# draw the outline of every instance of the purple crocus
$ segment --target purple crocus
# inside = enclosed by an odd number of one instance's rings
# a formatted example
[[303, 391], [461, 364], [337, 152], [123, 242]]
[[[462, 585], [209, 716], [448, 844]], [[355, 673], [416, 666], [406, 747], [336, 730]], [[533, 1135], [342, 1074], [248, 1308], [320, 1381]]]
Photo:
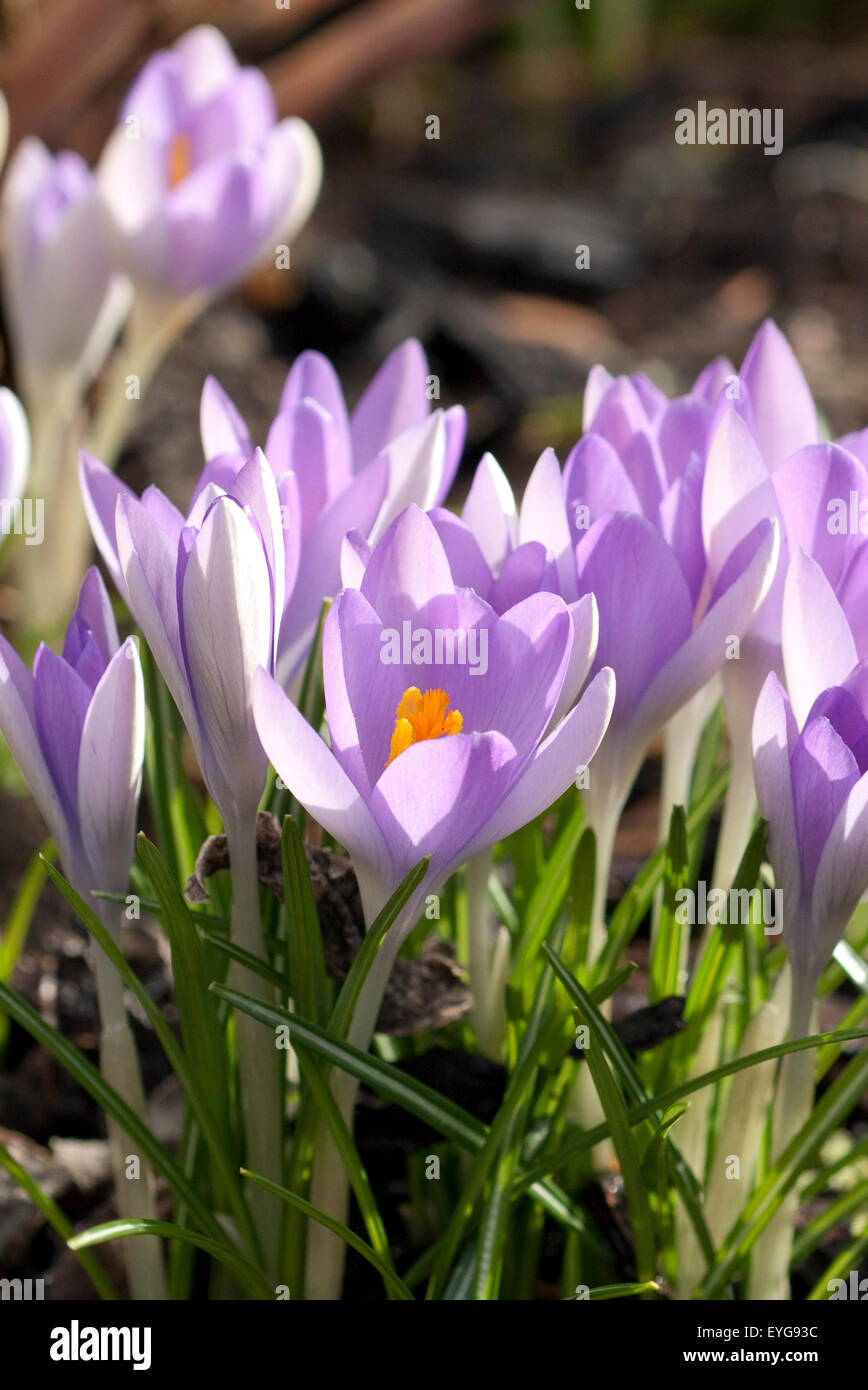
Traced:
[[[607, 727], [615, 691], [611, 671], [601, 671], [575, 707], [548, 733], [569, 666], [574, 627], [561, 597], [537, 592], [499, 615], [472, 590], [456, 587], [444, 548], [432, 521], [418, 507], [409, 507], [393, 522], [374, 549], [358, 589], [344, 589], [331, 608], [324, 629], [323, 668], [330, 747], [308, 723], [265, 670], [258, 674], [254, 696], [255, 722], [269, 757], [298, 800], [352, 855], [368, 924], [410, 869], [424, 856], [431, 856], [427, 877], [393, 926], [360, 992], [347, 1038], [357, 1047], [368, 1047], [385, 985], [399, 948], [416, 919], [423, 894], [434, 891], [454, 868], [539, 815], [558, 797], [593, 756]], [[318, 1147], [311, 1188], [313, 1203], [334, 1216], [346, 1216], [346, 1171], [328, 1138]], [[325, 1237], [312, 1234], [308, 1252], [308, 1295], [336, 1298], [341, 1252]], [[334, 1081], [336, 1102], [349, 1123], [357, 1083], [346, 1075]]]
[[753, 727], [754, 770], [760, 814], [769, 821], [769, 856], [783, 897], [785, 941], [794, 976], [795, 1008], [809, 1007], [819, 978], [868, 884], [868, 662], [863, 661], [840, 683], [822, 692], [813, 704], [800, 731], [787, 694], [773, 672], [767, 677], [758, 700]]
[[251, 824], [265, 783], [266, 763], [253, 723], [250, 707], [253, 673], [261, 666], [274, 669], [276, 619], [281, 611], [286, 570], [280, 504], [274, 475], [259, 450], [221, 490], [211, 479], [203, 484], [186, 519], [157, 488], [147, 488], [141, 501], [98, 461], [82, 455], [81, 467], [83, 494], [95, 540], [118, 587], [142, 631], [191, 736], [208, 790], [227, 824]]
[[[862, 561], [855, 558], [863, 536], [839, 534], [829, 510], [841, 502], [849, 509], [851, 493], [865, 498], [865, 465], [858, 459], [859, 435], [832, 444], [821, 442], [816, 409], [806, 382], [790, 346], [775, 325], [767, 321], [754, 337], [734, 389], [718, 407], [718, 420], [709, 450], [702, 502], [703, 532], [711, 580], [715, 580], [730, 551], [764, 517], [776, 517], [781, 531], [781, 556], [777, 574], [735, 661], [725, 664], [723, 687], [733, 755], [731, 780], [718, 849], [716, 880], [730, 882], [748, 836], [754, 809], [749, 733], [758, 695], [769, 670], [782, 676], [782, 630], [784, 587], [791, 558], [800, 547], [815, 560], [852, 615], [857, 611]], [[800, 704], [802, 718], [808, 709]]]
[[40, 643], [31, 675], [6, 639], [0, 636], [0, 727], [56, 842], [63, 869], [82, 895], [96, 888], [116, 893], [126, 888], [132, 859], [144, 747], [144, 694], [138, 651], [131, 638], [120, 645], [109, 599], [98, 571], [91, 567], [81, 587], [77, 608], [68, 627], [62, 657]]
[[[536, 593], [559, 593], [565, 600], [575, 630], [570, 662], [554, 718], [558, 718], [570, 707], [586, 677], [597, 645], [598, 617], [593, 595], [577, 596], [575, 568], [570, 551], [569, 529], [562, 511], [550, 509], [543, 524], [538, 513], [552, 489], [558, 496], [561, 486], [560, 469], [554, 452], [549, 449], [539, 458], [518, 509], [509, 481], [492, 454], [486, 454], [478, 466], [460, 517], [443, 507], [434, 508], [428, 513], [446, 554], [456, 587], [471, 588], [499, 615]], [[346, 537], [342, 560], [342, 578], [346, 587], [359, 587], [372, 549], [356, 531]], [[546, 541], [525, 538], [530, 527], [546, 535]]]
[[[868, 662], [863, 661], [840, 683], [819, 694], [800, 729], [778, 676], [770, 672], [759, 695], [753, 725], [753, 757], [758, 806], [768, 823], [768, 852], [782, 897], [784, 939], [792, 975], [789, 1035], [793, 1039], [809, 1034], [817, 982], [868, 885]], [[788, 1299], [788, 1276], [798, 1196], [792, 1190], [757, 1243], [751, 1262], [751, 1298]], [[771, 1157], [777, 1159], [810, 1116], [814, 1085], [814, 1057], [809, 1050], [785, 1056], [777, 1086]]]
[[[333, 365], [319, 353], [308, 351], [298, 357], [291, 368], [264, 449], [276, 481], [285, 524], [298, 526], [298, 548], [286, 545], [294, 572], [287, 576], [278, 642], [278, 678], [289, 688], [303, 664], [324, 598], [339, 589], [341, 542], [351, 528], [375, 541], [403, 508], [413, 502], [424, 508], [437, 506], [447, 494], [460, 459], [467, 424], [462, 406], [431, 412], [429, 393], [430, 373], [424, 350], [416, 340], [405, 341], [388, 356], [350, 413]], [[216, 381], [209, 378], [203, 391], [201, 411], [202, 440], [207, 462], [198, 488], [213, 480], [223, 487], [253, 451], [253, 442], [239, 412]]]
[[774, 521], [762, 520], [731, 553], [700, 615], [696, 615], [694, 595], [676, 552], [649, 521], [632, 513], [618, 512], [597, 520], [575, 550], [579, 591], [594, 593], [599, 611], [600, 635], [595, 666], [609, 665], [615, 672], [618, 694], [609, 732], [594, 766], [586, 795], [589, 817], [599, 837], [601, 874], [597, 886], [598, 947], [607, 867], [618, 819], [652, 736], [726, 663], [729, 648], [744, 635], [774, 575], [778, 552], [778, 529]]
[[[323, 663], [330, 750], [265, 672], [258, 676], [253, 704], [256, 724], [270, 759], [303, 806], [352, 852], [368, 922], [413, 865], [426, 854], [432, 856], [425, 892], [478, 850], [501, 839], [545, 810], [592, 759], [609, 721], [614, 691], [611, 671], [602, 669], [577, 705], [547, 734], [569, 666], [574, 631], [565, 603], [554, 593], [536, 593], [499, 615], [472, 590], [456, 587], [445, 551], [432, 521], [419, 509], [411, 506], [392, 524], [374, 550], [358, 589], [344, 589], [333, 605], [325, 626]], [[465, 634], [464, 651], [486, 654], [484, 660], [455, 661], [455, 634]], [[398, 938], [413, 924], [413, 907], [405, 916]], [[438, 656], [437, 634], [453, 635]]]
[[11, 161], [2, 196], [4, 301], [18, 376], [29, 404], [43, 411], [59, 406], [55, 395], [65, 390], [73, 396], [98, 373], [129, 308], [130, 286], [111, 263], [104, 239], [98, 189], [93, 175], [79, 155], [64, 152], [53, 157], [39, 140], [30, 136], [19, 144]]
[[[35, 656], [32, 676], [6, 639], [0, 636], [0, 727], [55, 841], [63, 871], [119, 945], [119, 910], [105, 899], [91, 900], [95, 889], [119, 895], [127, 889], [133, 853], [144, 754], [145, 710], [143, 681], [137, 646], [131, 638], [120, 644], [108, 595], [97, 568], [90, 568], [83, 582], [60, 657], [42, 643]], [[94, 970], [101, 1025], [100, 1066], [106, 1080], [137, 1115], [144, 1117], [144, 1096], [136, 1049], [124, 1002], [123, 981], [105, 955], [94, 951]], [[157, 1216], [153, 1175], [146, 1167], [142, 1183], [130, 1182], [127, 1164], [131, 1140], [110, 1116], [107, 1125], [118, 1214], [123, 1217], [153, 1219]], [[164, 1298], [161, 1248], [157, 1240], [148, 1238], [125, 1252], [131, 1295], [136, 1299]]]
[[119, 122], [100, 159], [98, 175], [113, 252], [135, 281], [162, 295], [181, 296], [200, 290], [213, 292], [234, 281], [267, 252], [288, 241], [307, 218], [318, 193], [321, 175], [320, 149], [309, 127], [298, 118], [277, 122], [274, 99], [265, 77], [255, 68], [240, 67], [224, 37], [212, 26], [200, 26], [183, 35], [172, 48], [149, 57], [123, 104]]

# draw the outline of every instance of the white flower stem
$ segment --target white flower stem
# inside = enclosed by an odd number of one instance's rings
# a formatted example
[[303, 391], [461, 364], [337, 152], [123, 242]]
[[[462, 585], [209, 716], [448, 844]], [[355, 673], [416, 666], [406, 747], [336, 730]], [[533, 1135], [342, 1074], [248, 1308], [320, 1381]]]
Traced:
[[151, 295], [137, 290], [128, 319], [123, 344], [118, 349], [108, 371], [88, 441], [88, 451], [110, 468], [114, 468], [131, 424], [131, 417], [160, 363], [175, 341], [206, 306], [209, 297], [201, 292], [181, 299]]
[[[235, 1015], [241, 1107], [246, 1139], [246, 1161], [251, 1170], [280, 1184], [283, 1174], [283, 1055], [268, 1029], [239, 1009]], [[255, 815], [226, 823], [233, 892], [231, 926], [234, 943], [261, 959], [265, 959], [261, 923], [257, 863]], [[282, 1212], [281, 1200], [255, 1186], [249, 1195], [267, 1278], [277, 1276]], [[272, 987], [258, 975], [233, 962], [231, 977], [233, 987], [264, 1002], [272, 1002]]]
[[[416, 903], [412, 902], [391, 928], [362, 986], [347, 1036], [347, 1042], [363, 1051], [369, 1049], [387, 982], [404, 936], [404, 925], [415, 918]], [[308, 1222], [305, 1274], [305, 1299], [338, 1301], [341, 1295], [346, 1249], [344, 1242], [316, 1222]], [[320, 1126], [313, 1167], [310, 1200], [313, 1205], [331, 1217], [346, 1223], [348, 1209], [349, 1187], [345, 1168], [330, 1134], [323, 1121]], [[342, 1118], [350, 1130], [359, 1082], [348, 1073], [334, 1069], [331, 1083], [332, 1091]]]
[[499, 1059], [502, 1040], [497, 1028], [499, 1012], [492, 974], [492, 960], [493, 938], [488, 896], [488, 881], [493, 865], [493, 848], [488, 848], [473, 856], [467, 865], [468, 935], [469, 950], [468, 961], [470, 985], [473, 998], [471, 1018], [477, 1041], [482, 1052], [495, 1060]]
[[726, 890], [731, 886], [750, 836], [756, 804], [753, 771], [752, 745], [749, 738], [732, 743], [730, 782], [724, 804], [724, 809], [714, 864], [713, 885]]
[[[21, 623], [51, 636], [53, 627], [59, 627], [74, 606], [91, 545], [90, 534], [79, 491], [76, 451], [83, 432], [83, 409], [69, 382], [60, 382], [32, 402], [28, 399], [32, 427], [31, 464], [27, 495], [34, 508], [32, 519], [38, 529], [41, 516], [41, 536], [38, 544], [24, 537], [16, 557], [16, 577], [21, 596]], [[25, 513], [24, 519], [29, 526], [32, 518]]]
[[[772, 1061], [748, 1069], [733, 1078], [718, 1136], [710, 1163], [703, 1212], [715, 1248], [721, 1244], [749, 1197], [773, 1090], [776, 1063]], [[762, 1004], [748, 1024], [739, 1049], [740, 1058], [775, 1045], [782, 1040], [787, 1013], [788, 980], [786, 972], [779, 978], [774, 1000]], [[706, 1273], [706, 1262], [692, 1226], [679, 1204], [679, 1230], [677, 1298], [690, 1299]]]
[[[799, 1203], [798, 1186], [793, 1186], [755, 1245], [751, 1258], [750, 1279], [750, 1298], [756, 1300], [787, 1301], [790, 1297], [789, 1265], [792, 1253], [794, 1225]], [[775, 1103], [772, 1140], [772, 1160], [776, 1161], [808, 1119], [812, 1106], [816, 1057], [811, 1049], [786, 1055], [782, 1060]], [[794, 978], [789, 1033], [791, 1041], [810, 1033], [815, 981]]]
[[[123, 981], [103, 952], [94, 945], [93, 958], [101, 1025], [99, 1053], [101, 1074], [140, 1119], [145, 1119], [145, 1102], [138, 1057], [124, 1002]], [[118, 1215], [122, 1218], [157, 1218], [153, 1173], [134, 1149], [132, 1139], [112, 1117], [106, 1116]], [[156, 1237], [135, 1237], [121, 1242], [126, 1266], [130, 1296], [135, 1301], [164, 1299], [165, 1289], [161, 1243]], [[120, 947], [120, 933], [117, 907], [105, 900], [91, 898], [87, 890], [80, 895], [89, 900], [116, 944]]]

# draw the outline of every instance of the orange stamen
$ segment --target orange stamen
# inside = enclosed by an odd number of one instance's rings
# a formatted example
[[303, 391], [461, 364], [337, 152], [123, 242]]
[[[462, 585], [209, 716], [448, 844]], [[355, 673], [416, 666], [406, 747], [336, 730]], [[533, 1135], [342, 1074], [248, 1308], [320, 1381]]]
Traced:
[[458, 710], [449, 710], [449, 697], [442, 689], [432, 689], [423, 693], [416, 687], [410, 687], [404, 693], [397, 707], [387, 766], [404, 750], [415, 743], [461, 732], [464, 718]]
[[167, 159], [167, 173], [170, 188], [174, 188], [186, 179], [192, 169], [192, 142], [189, 136], [181, 134], [173, 139], [169, 148]]

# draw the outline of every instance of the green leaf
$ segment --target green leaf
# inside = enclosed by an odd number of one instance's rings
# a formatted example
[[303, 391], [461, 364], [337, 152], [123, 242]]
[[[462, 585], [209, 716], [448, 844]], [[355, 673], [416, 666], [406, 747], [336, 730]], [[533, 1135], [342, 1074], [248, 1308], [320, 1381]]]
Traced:
[[649, 1003], [680, 993], [682, 968], [686, 960], [685, 935], [688, 931], [687, 925], [679, 921], [677, 895], [688, 883], [689, 857], [685, 811], [682, 806], [675, 806], [672, 811], [664, 864], [662, 905], [659, 921], [652, 945], [649, 996]]
[[[149, 1021], [175, 1075], [182, 1086], [207, 1144], [219, 1190], [228, 1200], [238, 1223], [248, 1242], [255, 1248], [256, 1240], [253, 1224], [237, 1180], [232, 1162], [233, 1142], [226, 1115], [212, 1110], [212, 1098], [201, 1086], [203, 1067], [193, 1068], [187, 1051], [180, 1046], [160, 1011], [102, 922], [54, 867], [47, 864], [46, 870], [52, 881], [70, 904], [138, 1002]], [[182, 1017], [182, 1032], [197, 1046], [199, 1036]], [[208, 1008], [213, 1012], [213, 996], [206, 988]], [[223, 1048], [219, 1038], [212, 1046]]]
[[[694, 1077], [628, 1109], [628, 1119], [633, 1125], [658, 1110], [665, 1110], [691, 1094], [745, 1069], [789, 1054], [833, 1042], [838, 1043], [861, 1040], [868, 1037], [868, 1029], [839, 1031], [814, 1035], [806, 1038], [775, 1045], [744, 1057], [735, 1058], [700, 1076]], [[557, 1151], [547, 1154], [542, 1162], [529, 1165], [517, 1179], [517, 1189], [521, 1191], [591, 1149], [609, 1135], [608, 1124], [601, 1124], [570, 1139]]]
[[373, 1266], [401, 1300], [415, 1301], [411, 1292], [395, 1273], [368, 1244], [342, 1223], [327, 1215], [302, 1198], [283, 1187], [247, 1169], [240, 1169], [243, 1175], [267, 1191], [277, 1196], [309, 1218], [314, 1220], [340, 1238]]
[[[44, 863], [54, 859], [56, 852], [53, 841], [48, 840], [31, 858], [18, 889], [6, 922], [0, 945], [0, 981], [8, 983], [24, 945], [33, 915], [46, 879]], [[4, 1053], [8, 1035], [8, 1020], [0, 1015], [0, 1060]]]
[[326, 1023], [328, 993], [321, 931], [302, 838], [296, 823], [288, 815], [283, 822], [281, 845], [290, 975], [295, 1005], [302, 1015], [321, 1025]]
[[[561, 959], [546, 945], [544, 950], [562, 984], [587, 1017], [590, 1025], [601, 1040], [630, 1099], [640, 1104], [648, 1103], [649, 1098], [640, 1076], [617, 1034], [597, 1007], [596, 991], [588, 994], [569, 972]], [[702, 1210], [698, 1182], [674, 1142], [672, 1136], [667, 1134], [666, 1154], [673, 1181], [694, 1229], [701, 1250], [709, 1262], [713, 1258], [714, 1247]], [[674, 1120], [668, 1122], [662, 1107], [656, 1113], [650, 1112], [657, 1134], [664, 1134]], [[647, 1139], [650, 1144], [654, 1136], [652, 1132]]]
[[116, 1239], [136, 1235], [149, 1235], [188, 1243], [202, 1250], [230, 1269], [242, 1285], [256, 1291], [256, 1296], [261, 1299], [273, 1299], [274, 1291], [260, 1271], [234, 1248], [217, 1239], [213, 1239], [194, 1230], [168, 1222], [146, 1219], [121, 1219], [103, 1223], [77, 1234], [67, 1241], [69, 1248], [76, 1252]]
[[661, 1285], [656, 1280], [649, 1280], [641, 1283], [629, 1283], [606, 1285], [589, 1289], [587, 1297], [591, 1301], [605, 1301], [615, 1299], [639, 1296], [649, 1293], [661, 1292]]
[[718, 1249], [716, 1263], [702, 1287], [702, 1297], [713, 1298], [726, 1286], [753, 1245], [820, 1146], [860, 1099], [868, 1081], [868, 1051], [861, 1051], [850, 1063], [817, 1103], [808, 1119], [769, 1170]]
[[560, 834], [535, 885], [524, 920], [524, 929], [515, 951], [511, 976], [512, 983], [517, 984], [527, 965], [536, 955], [564, 900], [569, 885], [573, 858], [579, 842], [584, 822], [584, 809], [580, 801]]
[[[387, 1234], [371, 1185], [351, 1133], [342, 1116], [336, 1101], [316, 1059], [305, 1053], [301, 1067], [314, 1095], [316, 1104], [323, 1114], [345, 1168], [369, 1236], [371, 1245], [384, 1266], [395, 1272]], [[386, 1279], [387, 1291], [392, 1287]]]
[[607, 1060], [609, 1056], [617, 1056], [616, 1070], [624, 1065], [619, 1043], [614, 1047], [615, 1037], [581, 986], [573, 979], [561, 960], [546, 943], [543, 948], [558, 977], [572, 999], [580, 1016], [592, 1030], [591, 1044], [584, 1053], [609, 1129], [623, 1176], [626, 1200], [634, 1235], [637, 1267], [640, 1283], [649, 1283], [657, 1266], [653, 1223], [646, 1189], [642, 1179], [639, 1149], [628, 1120], [626, 1107]]
[[[298, 1049], [306, 1047], [332, 1065], [337, 1066], [431, 1126], [469, 1152], [475, 1153], [482, 1147], [488, 1132], [485, 1125], [453, 1102], [418, 1081], [377, 1058], [341, 1041], [294, 1014], [216, 983], [211, 987], [218, 995], [269, 1027], [288, 1025], [293, 1044]], [[531, 1194], [556, 1220], [584, 1235], [588, 1233], [588, 1223], [555, 1183], [542, 1182], [531, 1184]]]
[[[611, 972], [649, 910], [664, 870], [665, 860], [665, 846], [660, 846], [650, 857], [618, 905], [609, 924], [606, 943], [597, 961], [596, 974]], [[714, 780], [709, 788], [687, 815], [686, 826], [689, 843], [693, 842], [725, 794], [729, 780], [729, 769], [724, 769]]]
[[[74, 1229], [61, 1210], [30, 1173], [17, 1162], [4, 1146], [0, 1143], [0, 1165], [27, 1194], [38, 1209], [66, 1244], [74, 1235]], [[105, 1272], [96, 1260], [88, 1254], [76, 1251], [77, 1257], [103, 1300], [115, 1300], [117, 1296]]]
[[356, 1003], [364, 982], [390, 927], [394, 924], [426, 874], [430, 863], [430, 857], [425, 857], [411, 870], [383, 907], [366, 933], [361, 946], [352, 963], [337, 1000], [329, 1024], [329, 1031], [333, 1036], [341, 1038], [345, 1036], [354, 1012]]
[[156, 1170], [163, 1175], [178, 1198], [185, 1201], [203, 1229], [219, 1240], [224, 1234], [215, 1216], [166, 1149], [147, 1126], [105, 1080], [100, 1073], [70, 1042], [43, 1020], [36, 1010], [7, 986], [0, 982], [0, 1007], [39, 1043], [46, 1048], [107, 1114], [111, 1114]]

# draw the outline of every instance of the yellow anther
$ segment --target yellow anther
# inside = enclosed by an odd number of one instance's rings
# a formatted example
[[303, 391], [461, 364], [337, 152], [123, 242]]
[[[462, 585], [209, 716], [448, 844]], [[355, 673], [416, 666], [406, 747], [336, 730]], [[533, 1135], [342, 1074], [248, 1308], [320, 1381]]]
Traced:
[[404, 693], [397, 707], [387, 766], [402, 752], [413, 743], [461, 732], [463, 719], [459, 710], [449, 710], [449, 696], [441, 689], [430, 690], [423, 693], [416, 687], [410, 687]]
[[181, 134], [174, 137], [169, 148], [167, 159], [167, 174], [170, 188], [174, 188], [186, 179], [192, 169], [192, 142], [189, 136]]

